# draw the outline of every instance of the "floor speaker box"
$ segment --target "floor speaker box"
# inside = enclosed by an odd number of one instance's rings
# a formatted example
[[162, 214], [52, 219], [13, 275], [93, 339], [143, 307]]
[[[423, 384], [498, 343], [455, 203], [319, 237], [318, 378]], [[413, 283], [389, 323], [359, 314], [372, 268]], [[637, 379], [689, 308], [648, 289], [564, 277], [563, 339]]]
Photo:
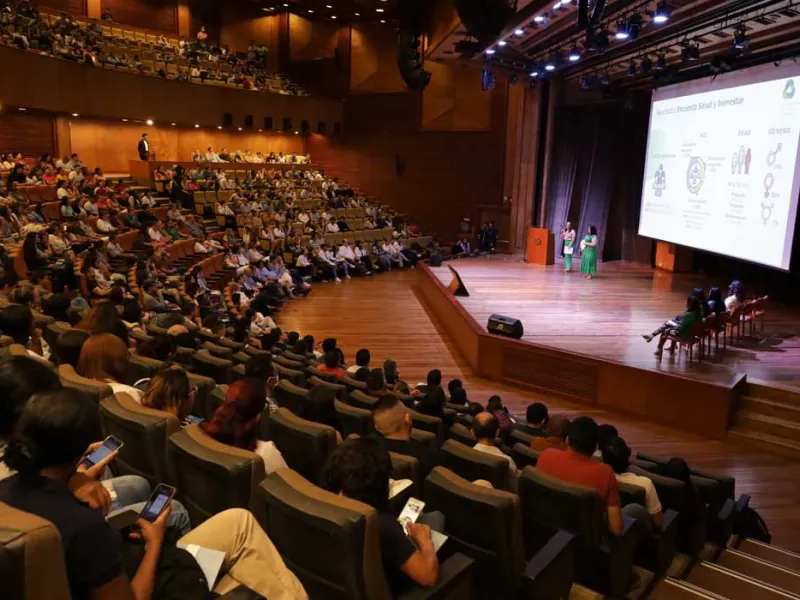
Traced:
[[489, 332], [498, 335], [519, 339], [524, 335], [523, 326], [520, 320], [515, 318], [497, 314], [492, 314], [489, 319], [487, 327]]

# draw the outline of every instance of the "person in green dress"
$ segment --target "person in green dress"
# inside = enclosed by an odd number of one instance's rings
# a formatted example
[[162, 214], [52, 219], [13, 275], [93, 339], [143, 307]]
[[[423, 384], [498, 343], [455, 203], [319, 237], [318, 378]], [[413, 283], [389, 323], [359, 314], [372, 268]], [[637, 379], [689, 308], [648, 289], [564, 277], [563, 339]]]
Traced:
[[564, 228], [561, 232], [561, 236], [563, 241], [563, 251], [565, 268], [565, 272], [567, 273], [571, 272], [572, 266], [572, 261], [574, 250], [576, 234], [570, 222], [567, 222]]
[[588, 233], [581, 242], [581, 249], [582, 255], [580, 271], [584, 274], [584, 279], [592, 279], [597, 270], [597, 253], [598, 239], [596, 226], [591, 225], [588, 229]]
[[702, 322], [701, 308], [697, 297], [688, 295], [686, 303], [686, 311], [680, 318], [676, 326], [670, 326], [663, 328], [655, 355], [660, 358], [663, 352], [663, 348], [667, 341], [671, 339], [670, 353], [674, 352], [676, 343], [674, 338], [690, 339], [692, 335], [692, 328], [698, 323]]

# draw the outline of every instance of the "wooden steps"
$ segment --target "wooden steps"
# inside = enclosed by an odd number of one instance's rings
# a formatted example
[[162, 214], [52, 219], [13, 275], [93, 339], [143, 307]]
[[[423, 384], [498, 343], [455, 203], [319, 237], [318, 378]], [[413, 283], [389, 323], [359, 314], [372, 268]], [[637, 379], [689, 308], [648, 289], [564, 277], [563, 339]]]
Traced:
[[800, 572], [800, 554], [789, 551], [779, 547], [750, 539], [742, 539], [734, 547], [739, 551], [783, 567]]
[[735, 425], [728, 431], [729, 439], [746, 443], [783, 456], [800, 460], [800, 391], [786, 386], [766, 385], [759, 382], [748, 382], [734, 418]]
[[797, 600], [798, 596], [763, 582], [759, 581], [733, 570], [708, 562], [702, 562], [694, 567], [686, 580], [690, 584], [719, 596], [733, 600]]
[[719, 557], [716, 564], [793, 594], [800, 595], [800, 576], [797, 572], [737, 550], [727, 549]]

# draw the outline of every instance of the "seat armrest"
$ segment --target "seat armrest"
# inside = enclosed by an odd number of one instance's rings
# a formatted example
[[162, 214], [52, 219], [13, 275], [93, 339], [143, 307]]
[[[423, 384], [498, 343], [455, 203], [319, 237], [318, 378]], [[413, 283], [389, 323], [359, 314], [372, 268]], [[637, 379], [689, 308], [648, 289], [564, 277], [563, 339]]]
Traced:
[[266, 600], [262, 596], [243, 585], [241, 585], [221, 596], [216, 597], [220, 600]]
[[416, 586], [407, 592], [398, 597], [398, 600], [470, 600], [471, 596], [472, 581], [476, 562], [462, 554], [456, 553], [440, 564], [438, 581], [436, 585], [429, 588], [424, 588], [420, 586]]
[[599, 545], [599, 549], [607, 556], [609, 594], [613, 596], [622, 596], [628, 588], [634, 562], [634, 555], [636, 547], [645, 529], [643, 525], [637, 525], [637, 520], [623, 513], [623, 530], [620, 535], [606, 534]]
[[732, 499], [727, 499], [721, 508], [717, 516], [716, 517], [718, 521], [726, 522], [731, 519], [734, 513], [736, 505]]
[[749, 506], [750, 499], [750, 495], [746, 494], [742, 494], [736, 502], [734, 509], [734, 514], [737, 516], [741, 515]]
[[574, 535], [560, 529], [550, 539], [527, 563], [522, 578], [522, 587], [524, 591], [524, 597], [532, 599], [551, 598], [565, 598], [569, 596], [569, 591], [575, 579], [575, 560], [573, 548]]

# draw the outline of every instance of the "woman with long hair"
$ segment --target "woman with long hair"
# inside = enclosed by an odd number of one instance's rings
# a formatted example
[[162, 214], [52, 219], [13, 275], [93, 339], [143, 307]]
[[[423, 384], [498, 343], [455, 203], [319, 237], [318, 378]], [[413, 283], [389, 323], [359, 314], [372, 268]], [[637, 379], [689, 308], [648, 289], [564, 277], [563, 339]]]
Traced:
[[273, 442], [265, 442], [258, 439], [261, 419], [267, 404], [267, 389], [264, 380], [248, 377], [239, 380], [231, 384], [225, 396], [224, 402], [214, 413], [210, 420], [200, 424], [200, 429], [217, 441], [238, 448], [255, 452], [263, 459], [267, 473], [287, 466], [280, 452]]
[[657, 349], [655, 355], [660, 358], [663, 352], [663, 347], [672, 335], [671, 345], [669, 350], [671, 354], [674, 352], [676, 343], [674, 337], [689, 339], [691, 336], [691, 331], [694, 325], [702, 321], [701, 311], [698, 299], [694, 296], [688, 296], [686, 302], [686, 310], [677, 325], [665, 327], [661, 333]]
[[152, 378], [142, 398], [142, 406], [170, 413], [183, 422], [189, 414], [193, 406], [195, 400], [197, 389], [192, 386], [186, 373], [183, 369], [171, 368], [162, 371]]
[[728, 296], [724, 299], [725, 306], [728, 311], [732, 311], [737, 308], [744, 305], [746, 299], [744, 287], [742, 282], [738, 280], [733, 280], [730, 284], [728, 291]]
[[589, 225], [587, 234], [581, 242], [582, 257], [580, 270], [584, 275], [584, 279], [592, 279], [597, 271], [598, 236], [596, 227], [593, 225]]
[[141, 391], [125, 383], [128, 379], [128, 349], [118, 336], [108, 333], [91, 335], [82, 347], [78, 365], [78, 373], [82, 376], [109, 385], [114, 393], [126, 393], [136, 400], [141, 403], [142, 395]]

